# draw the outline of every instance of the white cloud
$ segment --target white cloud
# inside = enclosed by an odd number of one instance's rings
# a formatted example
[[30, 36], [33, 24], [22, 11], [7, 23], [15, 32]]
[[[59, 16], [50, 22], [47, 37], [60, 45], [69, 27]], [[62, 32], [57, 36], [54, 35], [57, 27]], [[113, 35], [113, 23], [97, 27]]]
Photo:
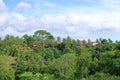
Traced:
[[56, 7], [56, 4], [48, 2], [45, 2], [45, 6], [52, 8]]
[[7, 11], [7, 7], [6, 6], [2, 0], [0, 0], [0, 13], [3, 13]]
[[102, 4], [108, 7], [115, 9], [119, 9], [120, 7], [120, 0], [101, 0]]
[[73, 26], [66, 26], [66, 29], [69, 33], [70, 31], [70, 33], [75, 31], [75, 27]]
[[18, 11], [24, 11], [31, 8], [33, 6], [31, 4], [23, 2], [21, 2], [17, 4], [15, 10]]
[[8, 20], [8, 14], [6, 13], [2, 14], [0, 14], [0, 28], [1, 28], [5, 25]]
[[112, 14], [114, 13], [110, 14], [111, 13], [107, 14], [109, 13], [105, 14], [87, 15], [82, 14], [70, 13], [71, 14], [63, 15], [59, 15], [55, 16], [45, 15], [42, 19], [44, 27], [45, 27], [49, 30], [50, 30], [54, 33], [58, 35], [61, 34], [63, 34], [63, 36], [67, 34], [67, 35], [78, 36], [82, 36], [89, 37], [89, 35], [93, 35], [89, 33], [92, 33], [94, 31], [98, 31], [102, 29], [103, 30], [107, 30], [111, 31], [110, 30], [114, 32], [120, 32], [120, 28], [119, 24], [120, 26], [119, 20], [120, 22], [120, 15], [116, 13]]
[[0, 24], [3, 24], [1, 25], [0, 26], [0, 34], [1, 36], [5, 36], [7, 34], [16, 35], [20, 35], [24, 33], [29, 33], [38, 29], [44, 29], [49, 31], [55, 35], [62, 36], [62, 37], [70, 35], [70, 36], [74, 37], [78, 36], [83, 38], [87, 38], [91, 37], [88, 35], [93, 35], [91, 34], [94, 30], [94, 32], [101, 30], [111, 30], [115, 32], [120, 32], [120, 22], [119, 24], [120, 19], [120, 15], [115, 13], [109, 14], [105, 14], [87, 15], [81, 14], [71, 13], [64, 15], [60, 15], [60, 14], [55, 16], [49, 15], [45, 15], [41, 18], [36, 18], [31, 16], [27, 16], [13, 12], [13, 13], [0, 15], [1, 19], [3, 16], [3, 18], [4, 19], [0, 20]]
[[[66, 14], [51, 15], [51, 14], [44, 15], [43, 14], [41, 18], [30, 16], [23, 15], [22, 13], [18, 13], [14, 12], [9, 13], [7, 12], [7, 8], [5, 4], [0, 0], [0, 11], [4, 10], [2, 11], [4, 12], [0, 13], [0, 36], [2, 37], [6, 35], [6, 34], [15, 35], [22, 35], [24, 33], [29, 33], [33, 32], [38, 29], [44, 29], [49, 31], [55, 35], [64, 37], [69, 35], [73, 37], [79, 36], [83, 38], [89, 38], [91, 34], [92, 35], [95, 35], [91, 32], [95, 31], [94, 32], [102, 30], [102, 31], [107, 30], [115, 32], [120, 32], [120, 13], [118, 12], [113, 12], [111, 13], [107, 12], [91, 14], [70, 13]], [[21, 3], [18, 4], [16, 9], [18, 9], [18, 8], [22, 10], [23, 9], [31, 8], [31, 5], [26, 3], [21, 2]], [[54, 7], [57, 6], [52, 4], [53, 8]], [[39, 7], [39, 5], [36, 5], [36, 7]]]
[[13, 12], [14, 13], [8, 13], [10, 14], [4, 13], [5, 14], [0, 14], [1, 19], [0, 20], [0, 36], [3, 37], [7, 34], [14, 35], [21, 35], [21, 34], [29, 32], [30, 33], [32, 31], [37, 29], [41, 27], [40, 19], [30, 16], [24, 16], [24, 15]]
[[25, 16], [21, 14], [16, 13], [12, 13], [10, 19], [12, 21], [9, 21], [9, 27], [10, 27], [17, 31], [18, 32], [27, 32], [32, 30], [33, 29], [34, 29], [38, 28], [41, 24], [40, 25], [39, 19], [37, 19], [31, 16]]

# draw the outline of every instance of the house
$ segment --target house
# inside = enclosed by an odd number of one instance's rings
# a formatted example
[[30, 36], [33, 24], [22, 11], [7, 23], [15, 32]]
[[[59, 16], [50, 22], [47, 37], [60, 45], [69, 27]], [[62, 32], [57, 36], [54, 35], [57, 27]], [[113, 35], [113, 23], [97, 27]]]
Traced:
[[33, 42], [32, 47], [38, 47], [40, 45], [38, 43], [34, 43]]
[[96, 42], [92, 42], [92, 46], [96, 46], [98, 44]]
[[85, 41], [83, 40], [77, 40], [77, 48], [85, 46]]
[[89, 46], [93, 46], [94, 48], [97, 44], [97, 43], [92, 41], [88, 41], [88, 42], [84, 40], [77, 40], [77, 48], [82, 47]]

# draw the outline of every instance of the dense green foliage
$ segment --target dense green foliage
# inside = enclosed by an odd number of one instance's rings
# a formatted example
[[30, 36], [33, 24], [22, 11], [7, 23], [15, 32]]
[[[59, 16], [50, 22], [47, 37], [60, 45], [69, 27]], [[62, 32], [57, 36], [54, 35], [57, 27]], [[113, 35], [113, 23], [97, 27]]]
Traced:
[[72, 39], [68, 36], [68, 37], [61, 40], [60, 36], [55, 39], [53, 35], [50, 33], [44, 30], [39, 30], [34, 33], [34, 34], [30, 36], [26, 34], [21, 38], [8, 35], [3, 39], [0, 39], [0, 80], [120, 80], [120, 43], [119, 41], [113, 42], [112, 40], [108, 39], [97, 39], [96, 42], [98, 44], [93, 45], [93, 43], [90, 39], [81, 41]]

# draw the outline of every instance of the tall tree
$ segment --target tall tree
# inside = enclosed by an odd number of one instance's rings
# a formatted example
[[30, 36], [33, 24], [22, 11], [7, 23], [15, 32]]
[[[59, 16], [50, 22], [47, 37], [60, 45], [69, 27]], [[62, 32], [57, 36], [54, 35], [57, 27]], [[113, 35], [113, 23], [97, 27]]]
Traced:
[[[14, 74], [15, 70], [13, 68], [12, 64], [15, 64], [15, 58], [9, 56], [1, 55], [0, 56], [0, 80], [14, 80], [15, 79], [15, 75]], [[14, 65], [14, 67], [15, 67], [15, 66]]]
[[59, 58], [54, 60], [54, 62], [53, 60], [51, 64], [52, 66], [51, 67], [53, 68], [54, 72], [52, 71], [56, 78], [59, 78], [61, 80], [73, 80], [74, 78], [75, 68], [77, 56], [76, 58], [75, 54], [65, 54]]
[[49, 44], [54, 42], [50, 42], [54, 40], [54, 37], [48, 32], [44, 30], [39, 30], [35, 32], [33, 36], [34, 36], [36, 42], [40, 44], [42, 44], [42, 48], [44, 49], [44, 45], [45, 46]]

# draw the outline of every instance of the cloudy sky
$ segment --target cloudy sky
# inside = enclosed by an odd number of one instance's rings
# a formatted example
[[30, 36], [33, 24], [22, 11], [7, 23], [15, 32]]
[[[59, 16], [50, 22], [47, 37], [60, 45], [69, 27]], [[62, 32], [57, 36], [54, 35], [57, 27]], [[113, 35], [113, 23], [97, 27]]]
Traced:
[[54, 36], [58, 36], [63, 37], [69, 36], [75, 39], [89, 39], [87, 38], [94, 40], [97, 38], [110, 38], [113, 40], [120, 40], [120, 0], [0, 0], [0, 37], [5, 38], [3, 37], [7, 34], [17, 36], [21, 36], [25, 34], [27, 34], [31, 35], [37, 30], [43, 29], [48, 31], [52, 33]]

